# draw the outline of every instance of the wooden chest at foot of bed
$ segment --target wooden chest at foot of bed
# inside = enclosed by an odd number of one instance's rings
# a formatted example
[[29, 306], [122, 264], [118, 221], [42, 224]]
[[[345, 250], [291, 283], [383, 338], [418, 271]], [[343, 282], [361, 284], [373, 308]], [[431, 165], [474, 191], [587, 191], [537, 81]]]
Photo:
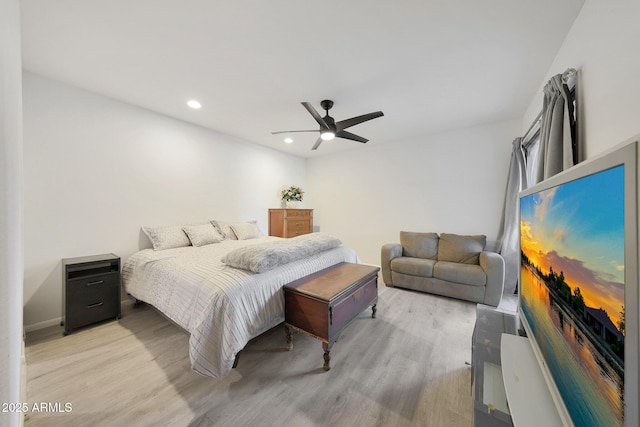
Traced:
[[291, 335], [288, 328], [292, 327], [310, 335], [322, 341], [325, 352], [325, 370], [329, 370], [329, 350], [346, 326], [366, 308], [372, 305], [372, 317], [375, 317], [378, 296], [377, 287], [377, 281], [379, 268], [360, 264], [341, 263], [290, 283], [284, 286], [285, 310], [285, 329], [287, 336], [287, 348], [292, 349]]

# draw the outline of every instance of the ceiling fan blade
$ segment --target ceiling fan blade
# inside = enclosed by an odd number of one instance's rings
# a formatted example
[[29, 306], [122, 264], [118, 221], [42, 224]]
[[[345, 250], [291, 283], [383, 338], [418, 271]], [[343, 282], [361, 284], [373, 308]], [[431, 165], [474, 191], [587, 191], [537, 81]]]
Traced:
[[312, 150], [317, 150], [320, 145], [322, 142], [323, 141], [322, 138], [318, 138], [313, 147], [312, 146]]
[[310, 103], [306, 102], [302, 102], [302, 104], [313, 117], [320, 126], [324, 129], [330, 129], [324, 120]]
[[359, 142], [364, 143], [368, 142], [368, 139], [362, 137], [352, 133], [343, 130], [336, 132], [336, 137], [341, 137], [339, 138], [347, 139]]
[[375, 112], [355, 117], [337, 122], [336, 125], [336, 130], [339, 131], [372, 119], [380, 117], [384, 115], [382, 111], [377, 111], [379, 112]]
[[272, 132], [273, 135], [277, 134], [290, 133], [309, 132], [318, 132], [318, 130], [316, 129], [314, 130], [300, 130], [282, 131]]

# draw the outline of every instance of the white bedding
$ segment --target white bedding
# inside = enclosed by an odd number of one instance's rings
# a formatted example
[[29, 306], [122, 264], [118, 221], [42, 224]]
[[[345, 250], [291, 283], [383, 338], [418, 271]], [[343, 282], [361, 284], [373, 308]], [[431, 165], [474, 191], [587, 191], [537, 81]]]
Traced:
[[226, 240], [222, 242], [198, 247], [191, 246], [157, 251], [146, 249], [131, 256], [124, 264], [122, 275], [124, 289], [135, 298], [153, 305], [169, 318], [190, 333], [189, 348], [192, 369], [201, 374], [212, 377], [224, 377], [231, 369], [236, 355], [250, 340], [284, 320], [284, 302], [281, 288], [285, 284], [340, 262], [360, 262], [354, 250], [343, 246], [328, 250], [259, 274], [223, 265], [220, 259], [230, 251], [244, 246], [282, 240], [276, 237], [263, 237], [249, 240]]

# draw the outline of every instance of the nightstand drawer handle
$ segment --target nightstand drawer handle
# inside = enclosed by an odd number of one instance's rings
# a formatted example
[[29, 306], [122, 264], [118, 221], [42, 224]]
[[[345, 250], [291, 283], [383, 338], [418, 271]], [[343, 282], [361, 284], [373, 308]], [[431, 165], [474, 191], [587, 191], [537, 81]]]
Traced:
[[88, 309], [93, 308], [99, 307], [103, 305], [103, 302], [101, 302], [97, 303], [91, 304], [87, 306]]
[[105, 281], [103, 280], [99, 280], [97, 281], [89, 282], [88, 281], [87, 286], [92, 286], [101, 284]]

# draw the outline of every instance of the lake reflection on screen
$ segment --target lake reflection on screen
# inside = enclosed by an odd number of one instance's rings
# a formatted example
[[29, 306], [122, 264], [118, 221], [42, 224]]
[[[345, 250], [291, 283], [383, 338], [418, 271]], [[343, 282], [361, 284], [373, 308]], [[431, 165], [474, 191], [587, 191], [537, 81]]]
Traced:
[[601, 356], [579, 330], [568, 316], [563, 314], [559, 306], [551, 301], [548, 290], [542, 281], [531, 270], [523, 266], [522, 276], [521, 307], [525, 311], [538, 345], [545, 357], [549, 369], [563, 398], [566, 407], [574, 420], [575, 426], [614, 426], [623, 424], [622, 394], [623, 386], [623, 379], [612, 370], [603, 370], [606, 365]]

